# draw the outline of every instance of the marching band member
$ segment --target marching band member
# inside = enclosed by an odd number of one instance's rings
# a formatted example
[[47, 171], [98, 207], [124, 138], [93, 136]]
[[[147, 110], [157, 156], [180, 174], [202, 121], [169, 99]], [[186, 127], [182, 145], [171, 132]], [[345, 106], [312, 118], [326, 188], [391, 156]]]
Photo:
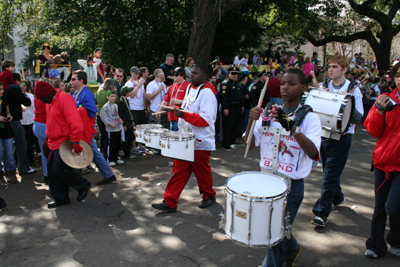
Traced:
[[[353, 92], [355, 103], [354, 116], [349, 120], [352, 124], [347, 132], [342, 135], [334, 133], [328, 138], [322, 137], [321, 148], [321, 154], [323, 169], [323, 182], [320, 196], [313, 208], [314, 217], [311, 223], [319, 227], [326, 227], [327, 219], [331, 211], [346, 201], [340, 187], [340, 177], [346, 164], [352, 141], [352, 136], [355, 132], [355, 124], [360, 122], [364, 113], [361, 90], [357, 87]], [[329, 67], [328, 72], [329, 76], [332, 80], [327, 83], [327, 87], [330, 92], [339, 93], [346, 93], [354, 89], [349, 80], [346, 79], [346, 75], [349, 65], [348, 61], [344, 56], [336, 55], [330, 59], [328, 63]]]
[[192, 84], [187, 90], [186, 96], [182, 104], [183, 109], [194, 113], [185, 113], [175, 108], [174, 115], [180, 118], [177, 125], [181, 128], [183, 126], [191, 128], [195, 138], [194, 163], [190, 162], [178, 160], [174, 160], [173, 165], [173, 174], [165, 190], [163, 202], [151, 205], [156, 209], [171, 212], [176, 212], [178, 200], [193, 171], [195, 174], [200, 193], [203, 199], [198, 207], [203, 208], [207, 208], [216, 202], [216, 192], [213, 188], [213, 183], [211, 169], [209, 163], [211, 152], [215, 150], [215, 132], [214, 125], [216, 118], [217, 105], [216, 92], [215, 88], [208, 82], [206, 82], [207, 76], [207, 68], [203, 66], [197, 65], [192, 70], [191, 78]]
[[[262, 172], [270, 172], [285, 178], [290, 185], [291, 189], [288, 196], [286, 209], [290, 214], [290, 224], [292, 225], [304, 196], [304, 180], [311, 172], [313, 160], [319, 161], [319, 150], [321, 139], [321, 126], [319, 117], [311, 112], [311, 107], [300, 105], [300, 100], [303, 93], [307, 88], [305, 75], [301, 70], [295, 69], [289, 69], [283, 77], [280, 90], [284, 103], [281, 107], [274, 105], [271, 110], [264, 110], [258, 107], [254, 107], [251, 111], [250, 116], [250, 121], [246, 133], [246, 139], [248, 138], [251, 124], [253, 120], [257, 120], [254, 132], [254, 137], [250, 146], [250, 150], [256, 146], [260, 146], [261, 158], [260, 165]], [[293, 266], [295, 260], [301, 253], [301, 248], [292, 234], [290, 239], [285, 238], [278, 244], [269, 249], [262, 266], [265, 267], [275, 266], [280, 267], [286, 262], [287, 266]], [[274, 142], [279, 142], [279, 150], [274, 148]]]

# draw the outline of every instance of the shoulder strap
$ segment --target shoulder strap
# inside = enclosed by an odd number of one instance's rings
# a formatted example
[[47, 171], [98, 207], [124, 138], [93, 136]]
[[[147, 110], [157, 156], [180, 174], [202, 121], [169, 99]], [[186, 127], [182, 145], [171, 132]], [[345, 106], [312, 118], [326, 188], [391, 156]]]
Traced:
[[353, 89], [356, 84], [356, 81], [352, 81], [352, 83], [351, 81], [348, 87], [347, 90], [348, 93]]

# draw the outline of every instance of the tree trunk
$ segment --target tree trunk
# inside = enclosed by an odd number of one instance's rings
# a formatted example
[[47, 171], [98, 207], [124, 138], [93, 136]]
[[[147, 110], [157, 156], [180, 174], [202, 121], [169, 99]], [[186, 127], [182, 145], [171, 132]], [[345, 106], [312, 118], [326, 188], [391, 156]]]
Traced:
[[390, 55], [393, 37], [393, 33], [389, 30], [390, 31], [383, 30], [381, 34], [380, 43], [379, 47], [377, 51], [374, 51], [375, 53], [376, 58], [379, 70], [383, 70], [387, 71], [391, 68]]
[[193, 58], [197, 64], [206, 65], [211, 61], [211, 53], [219, 17], [220, 1], [221, 3], [221, 17], [228, 12], [237, 7], [250, 3], [260, 1], [258, 0], [198, 0], [195, 7], [192, 31], [190, 38], [187, 56]]

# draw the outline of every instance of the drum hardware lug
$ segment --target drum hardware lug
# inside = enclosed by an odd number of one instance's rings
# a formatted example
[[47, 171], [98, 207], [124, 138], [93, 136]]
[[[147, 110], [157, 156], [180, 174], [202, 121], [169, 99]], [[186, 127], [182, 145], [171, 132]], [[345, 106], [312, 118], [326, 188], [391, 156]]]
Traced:
[[249, 219], [248, 234], [248, 244], [250, 247], [250, 243], [251, 229], [252, 209], [252, 198], [250, 198], [249, 214]]
[[291, 233], [292, 225], [290, 223], [290, 212], [287, 212], [287, 215], [285, 217], [285, 224], [286, 222], [285, 231], [285, 235], [289, 241], [291, 237]]
[[188, 144], [188, 140], [186, 140], [186, 149], [188, 149], [189, 145]]
[[232, 194], [232, 201], [230, 202], [231, 208], [231, 212], [232, 210], [231, 215], [231, 223], [230, 232], [233, 233], [233, 229], [234, 215], [234, 211], [233, 213], [234, 209], [234, 205], [233, 196]]
[[271, 245], [272, 231], [272, 222], [273, 208], [274, 210], [273, 206], [273, 202], [271, 199], [270, 206], [270, 213], [269, 224], [268, 235], [269, 245]]

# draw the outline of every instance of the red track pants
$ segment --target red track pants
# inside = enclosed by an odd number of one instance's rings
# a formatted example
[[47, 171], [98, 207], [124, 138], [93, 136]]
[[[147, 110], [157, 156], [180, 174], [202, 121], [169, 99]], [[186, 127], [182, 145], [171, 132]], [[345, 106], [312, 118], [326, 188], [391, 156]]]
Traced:
[[176, 209], [178, 201], [180, 195], [187, 183], [193, 171], [195, 174], [199, 188], [199, 191], [203, 199], [207, 199], [211, 196], [216, 196], [216, 192], [213, 188], [213, 183], [211, 169], [209, 163], [211, 151], [195, 150], [193, 163], [179, 160], [174, 160], [173, 165], [173, 175], [170, 179], [167, 186], [164, 194], [164, 198], [167, 205], [172, 208]]

